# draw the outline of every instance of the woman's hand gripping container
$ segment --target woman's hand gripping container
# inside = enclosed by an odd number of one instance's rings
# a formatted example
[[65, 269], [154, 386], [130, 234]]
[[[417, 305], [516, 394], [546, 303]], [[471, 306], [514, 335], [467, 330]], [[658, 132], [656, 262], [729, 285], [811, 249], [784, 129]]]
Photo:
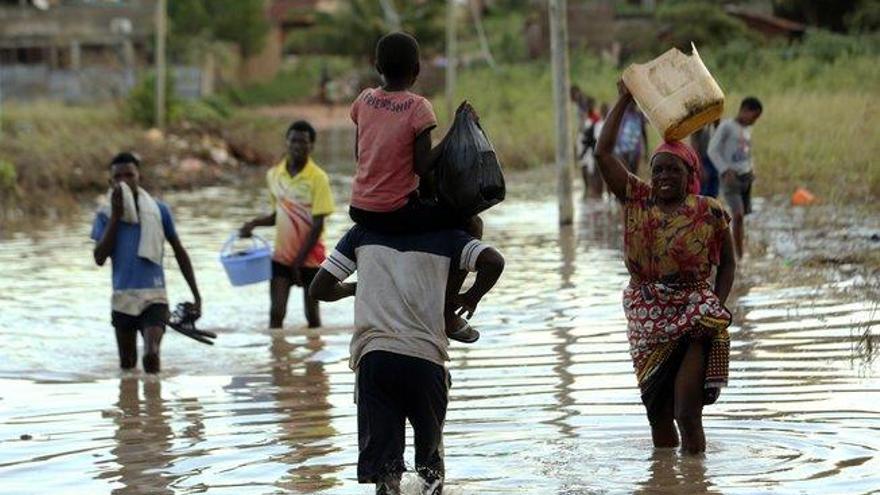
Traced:
[[651, 123], [666, 141], [680, 140], [707, 124], [720, 118], [723, 112], [724, 95], [721, 89], [701, 60], [695, 46], [692, 43], [692, 55], [686, 55], [674, 47], [652, 61], [644, 64], [633, 64], [624, 71], [622, 78], [630, 92]]
[[240, 286], [262, 282], [269, 280], [271, 276], [271, 263], [272, 251], [268, 244], [263, 238], [256, 236], [251, 237], [251, 245], [245, 249], [234, 250], [235, 244], [239, 237], [237, 233], [233, 233], [224, 244], [220, 254], [220, 260], [232, 285]]

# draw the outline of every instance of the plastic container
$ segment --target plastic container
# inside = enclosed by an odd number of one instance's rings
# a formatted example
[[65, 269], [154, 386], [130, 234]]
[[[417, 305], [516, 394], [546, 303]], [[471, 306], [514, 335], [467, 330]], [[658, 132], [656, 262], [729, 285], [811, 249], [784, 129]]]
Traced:
[[794, 206], [808, 206], [812, 205], [816, 203], [817, 199], [810, 191], [802, 187], [798, 187], [792, 195], [791, 200], [791, 204]]
[[707, 124], [720, 118], [723, 112], [724, 95], [721, 89], [701, 60], [695, 46], [691, 44], [692, 52], [689, 56], [674, 48], [669, 50], [657, 58], [645, 64], [633, 64], [624, 71], [622, 78], [634, 98], [651, 123], [667, 141], [680, 140]]
[[233, 233], [221, 248], [220, 261], [223, 266], [230, 281], [233, 286], [240, 286], [262, 282], [269, 280], [271, 276], [271, 263], [272, 251], [267, 242], [261, 237], [255, 235], [251, 237], [252, 245], [246, 250], [233, 250], [235, 242], [239, 238], [237, 233]]

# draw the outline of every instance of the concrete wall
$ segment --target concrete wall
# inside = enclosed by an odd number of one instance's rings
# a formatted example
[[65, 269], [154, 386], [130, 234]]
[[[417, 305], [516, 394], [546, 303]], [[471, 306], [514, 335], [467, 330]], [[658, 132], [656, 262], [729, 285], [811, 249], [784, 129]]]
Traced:
[[153, 16], [155, 4], [154, 0], [128, 0], [121, 3], [110, 3], [104, 4], [71, 2], [43, 11], [28, 7], [0, 7], [0, 47], [17, 47], [59, 45], [66, 45], [76, 41], [82, 44], [120, 44], [126, 40], [145, 41], [153, 35]]
[[[143, 72], [129, 69], [104, 67], [87, 67], [79, 70], [61, 69], [53, 69], [45, 65], [13, 65], [0, 67], [0, 89], [4, 101], [28, 101], [40, 99], [56, 100], [72, 103], [82, 103], [104, 101], [122, 98], [128, 94]], [[179, 66], [171, 69], [176, 95], [184, 99], [194, 99], [202, 96], [202, 71], [199, 67]]]
[[[70, 0], [44, 11], [32, 7], [8, 6], [0, 7], [0, 83], [4, 100], [54, 99], [73, 102], [85, 102], [118, 98], [127, 94], [136, 82], [138, 76], [150, 63], [150, 55], [147, 51], [154, 34], [155, 0], [128, 0], [121, 2], [86, 2]], [[198, 94], [186, 77], [179, 86], [185, 94]]]

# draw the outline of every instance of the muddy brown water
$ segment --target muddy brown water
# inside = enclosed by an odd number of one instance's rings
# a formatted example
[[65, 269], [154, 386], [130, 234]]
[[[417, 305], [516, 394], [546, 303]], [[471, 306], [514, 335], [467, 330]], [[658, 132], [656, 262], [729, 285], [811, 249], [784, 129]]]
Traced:
[[[451, 346], [453, 386], [445, 434], [449, 494], [616, 494], [703, 493], [866, 494], [880, 491], [880, 388], [872, 333], [880, 320], [880, 309], [864, 275], [841, 269], [817, 282], [801, 282], [796, 269], [781, 271], [808, 242], [791, 229], [791, 220], [763, 223], [772, 246], [746, 261], [731, 304], [733, 310], [731, 384], [716, 405], [706, 409], [708, 448], [705, 458], [682, 458], [670, 451], [653, 452], [628, 353], [620, 294], [628, 278], [621, 260], [619, 214], [611, 203], [581, 204], [576, 226], [560, 230], [555, 224], [556, 203], [542, 194], [520, 194], [485, 215], [487, 239], [507, 256], [507, 272], [474, 318], [484, 337], [474, 345]], [[214, 188], [169, 195], [183, 241], [192, 255], [206, 304], [201, 326], [218, 332], [217, 346], [207, 347], [170, 331], [163, 345], [163, 373], [158, 377], [119, 373], [109, 316], [109, 268], [94, 267], [88, 235], [91, 212], [84, 210], [65, 223], [0, 239], [0, 494], [273, 494], [277, 493], [366, 494], [371, 490], [356, 483], [357, 436], [352, 390], [354, 378], [346, 363], [352, 313], [352, 301], [321, 305], [325, 328], [314, 332], [303, 330], [300, 299], [292, 296], [286, 330], [267, 331], [267, 285], [231, 288], [216, 259], [227, 234], [265, 203], [259, 189]], [[190, 296], [171, 256], [165, 256], [172, 301]], [[332, 245], [349, 223], [341, 212], [330, 219], [327, 238]]]

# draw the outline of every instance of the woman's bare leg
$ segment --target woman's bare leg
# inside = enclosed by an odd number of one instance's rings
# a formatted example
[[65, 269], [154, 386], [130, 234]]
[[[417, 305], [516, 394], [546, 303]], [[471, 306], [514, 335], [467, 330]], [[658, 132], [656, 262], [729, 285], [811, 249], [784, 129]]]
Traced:
[[679, 438], [674, 423], [674, 397], [670, 396], [665, 399], [664, 405], [654, 418], [648, 418], [651, 423], [651, 431], [654, 448], [673, 448], [679, 446]]
[[674, 414], [676, 423], [681, 434], [681, 449], [683, 453], [696, 454], [704, 452], [706, 447], [705, 436], [702, 424], [703, 393], [705, 374], [706, 344], [702, 341], [697, 340], [688, 342], [684, 357], [675, 378], [674, 393]]

